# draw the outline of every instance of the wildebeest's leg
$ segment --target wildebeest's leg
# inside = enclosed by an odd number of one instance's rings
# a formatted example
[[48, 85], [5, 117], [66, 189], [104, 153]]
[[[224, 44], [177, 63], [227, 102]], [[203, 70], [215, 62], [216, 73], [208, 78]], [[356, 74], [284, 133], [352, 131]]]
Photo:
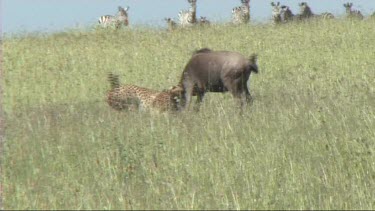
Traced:
[[197, 100], [195, 105], [194, 108], [195, 111], [199, 111], [200, 106], [203, 100], [204, 94], [205, 94], [204, 91], [200, 90], [197, 90], [196, 94], [197, 96]]
[[253, 99], [249, 91], [246, 83], [242, 86], [244, 86], [243, 88], [246, 100], [246, 103], [250, 105], [254, 104], [253, 103]]
[[183, 84], [184, 92], [183, 96], [184, 100], [184, 106], [183, 110], [185, 110], [190, 107], [191, 100], [193, 93], [194, 85], [193, 83], [185, 82]]
[[244, 114], [243, 113], [243, 109], [245, 104], [244, 100], [245, 102], [245, 98], [244, 94], [245, 95], [243, 91], [239, 90], [237, 90], [237, 92], [233, 94], [234, 99], [237, 101], [237, 105], [238, 105], [240, 111], [240, 115]]
[[242, 99], [242, 96], [245, 91], [243, 90], [243, 86], [241, 80], [242, 79], [236, 79], [232, 80], [226, 80], [226, 82], [224, 82], [225, 87], [231, 92], [234, 98], [237, 102], [240, 107], [240, 112], [242, 115], [242, 108], [244, 103]]

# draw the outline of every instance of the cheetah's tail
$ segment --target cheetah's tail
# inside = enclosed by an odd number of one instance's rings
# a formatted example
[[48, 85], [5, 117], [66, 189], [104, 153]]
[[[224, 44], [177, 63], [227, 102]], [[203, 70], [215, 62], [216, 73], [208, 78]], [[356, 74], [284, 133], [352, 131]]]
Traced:
[[120, 85], [119, 76], [115, 74], [112, 73], [108, 73], [108, 80], [111, 86], [111, 89], [114, 89], [119, 87]]

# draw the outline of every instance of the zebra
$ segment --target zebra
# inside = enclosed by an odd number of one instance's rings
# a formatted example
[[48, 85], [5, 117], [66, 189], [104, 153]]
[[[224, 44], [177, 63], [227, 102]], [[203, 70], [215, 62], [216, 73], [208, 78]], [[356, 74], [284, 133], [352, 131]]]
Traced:
[[347, 18], [353, 18], [357, 19], [362, 20], [364, 17], [360, 11], [358, 10], [353, 10], [350, 8], [354, 5], [353, 4], [348, 2], [349, 3], [347, 3], [343, 5], [346, 9], [346, 12]]
[[327, 12], [322, 13], [318, 15], [314, 14], [311, 9], [306, 2], [301, 2], [300, 4], [299, 2], [300, 9], [300, 13], [298, 17], [296, 19], [302, 20], [312, 18], [330, 19], [333, 19], [334, 17], [335, 16], [331, 13]]
[[180, 23], [182, 27], [189, 26], [191, 26], [197, 23], [196, 16], [196, 4], [197, 0], [188, 0], [188, 3], [190, 3], [190, 7], [189, 10], [181, 10], [178, 15], [179, 15], [179, 17]]
[[250, 21], [250, 0], [241, 0], [242, 5], [234, 8], [232, 10], [232, 22], [235, 24], [249, 23]]
[[171, 31], [175, 30], [177, 27], [177, 23], [173, 20], [170, 18], [165, 18], [164, 20], [166, 21], [168, 26], [168, 30]]
[[128, 15], [127, 12], [129, 9], [129, 7], [124, 8], [120, 6], [118, 6], [118, 12], [117, 16], [107, 15], [101, 16], [98, 21], [98, 23], [104, 27], [106, 27], [114, 25], [115, 28], [117, 29], [121, 27], [122, 25], [127, 26], [129, 25]]
[[283, 22], [287, 22], [292, 21], [298, 16], [295, 16], [288, 6], [283, 5], [279, 8], [281, 8], [280, 13], [281, 21]]
[[234, 7], [232, 10], [232, 23], [235, 24], [239, 24], [241, 21], [241, 7], [237, 6], [239, 7]]
[[311, 10], [311, 9], [307, 4], [306, 2], [302, 2], [298, 4], [300, 8], [300, 12], [299, 17], [301, 20], [306, 19], [312, 18], [314, 15]]
[[326, 12], [324, 12], [318, 15], [316, 15], [316, 17], [321, 18], [326, 20], [330, 19], [334, 19], [335, 17], [332, 13]]
[[276, 2], [278, 3], [276, 4], [273, 2], [271, 2], [272, 10], [272, 23], [276, 25], [282, 23], [281, 13], [282, 11], [281, 12], [280, 2]]
[[210, 25], [211, 23], [210, 22], [206, 17], [200, 16], [200, 18], [198, 22], [201, 26], [206, 25]]
[[247, 23], [250, 22], [250, 0], [241, 0], [242, 6], [241, 4], [242, 14], [242, 19], [243, 23]]

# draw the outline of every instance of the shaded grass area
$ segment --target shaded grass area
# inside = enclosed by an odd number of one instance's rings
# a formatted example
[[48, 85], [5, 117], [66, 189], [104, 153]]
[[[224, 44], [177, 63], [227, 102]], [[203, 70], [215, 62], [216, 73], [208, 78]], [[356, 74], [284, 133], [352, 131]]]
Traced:
[[[4, 204], [7, 209], [374, 209], [375, 171], [374, 143], [375, 113], [375, 69], [375, 33], [372, 21], [353, 22], [337, 20], [333, 21], [289, 24], [278, 27], [265, 25], [236, 27], [222, 25], [186, 30], [178, 30], [172, 33], [144, 28], [116, 31], [74, 31], [50, 35], [26, 36], [7, 38], [4, 42], [5, 82], [4, 105], [6, 112], [6, 138], [4, 162]], [[176, 84], [185, 65], [193, 51], [203, 46], [217, 50], [233, 50], [248, 55], [258, 52], [260, 73], [251, 77], [249, 86], [255, 100], [253, 106], [248, 108], [243, 116], [238, 115], [231, 94], [207, 93], [200, 113], [187, 113], [155, 115], [147, 113], [130, 113], [113, 111], [104, 102], [105, 93], [110, 88], [105, 76], [109, 70], [119, 73], [123, 82], [160, 90]]]

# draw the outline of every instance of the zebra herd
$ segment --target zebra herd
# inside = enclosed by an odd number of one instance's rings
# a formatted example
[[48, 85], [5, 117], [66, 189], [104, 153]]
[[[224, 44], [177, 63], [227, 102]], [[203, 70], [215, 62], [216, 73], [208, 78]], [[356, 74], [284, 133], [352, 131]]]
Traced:
[[[319, 14], [314, 14], [311, 9], [306, 2], [303, 2], [299, 3], [300, 11], [300, 13], [295, 15], [293, 13], [288, 6], [284, 5], [280, 6], [280, 2], [275, 3], [271, 1], [272, 11], [272, 20], [274, 24], [286, 23], [287, 22], [294, 21], [298, 21], [305, 20], [310, 18], [333, 19], [335, 18], [333, 14], [328, 12], [326, 12]], [[346, 17], [348, 18], [361, 20], [365, 18], [359, 10], [352, 10], [353, 3], [347, 3], [342, 5], [346, 8]], [[375, 12], [370, 16], [375, 17]]]
[[[198, 20], [196, 16], [197, 6], [197, 0], [188, 0], [189, 5], [190, 3], [190, 8], [187, 10], [182, 10], [178, 13], [179, 19], [179, 26], [184, 27], [196, 25], [210, 25], [210, 21], [206, 18], [207, 17], [201, 16]], [[249, 23], [250, 21], [250, 0], [241, 0], [242, 5], [234, 8], [232, 10], [232, 23], [236, 24]], [[170, 18], [165, 19], [168, 25], [168, 28], [171, 30], [175, 29], [178, 25], [177, 23]]]
[[[271, 1], [272, 13], [272, 22], [275, 24], [279, 24], [294, 21], [299, 21], [312, 18], [331, 19], [335, 18], [332, 13], [326, 12], [319, 14], [314, 14], [306, 2], [299, 3], [300, 10], [298, 14], [294, 14], [288, 6], [284, 5], [280, 5], [280, 2], [275, 3]], [[169, 30], [173, 30], [180, 26], [181, 27], [187, 27], [197, 25], [209, 25], [210, 21], [205, 17], [202, 16], [198, 19], [196, 15], [197, 11], [197, 0], [187, 0], [191, 7], [187, 10], [181, 10], [178, 14], [179, 24], [175, 22], [172, 18], [164, 18], [168, 26]], [[109, 15], [100, 16], [98, 23], [104, 27], [113, 26], [117, 29], [123, 26], [128, 26], [129, 24], [128, 13], [129, 7], [124, 8], [119, 6], [117, 16]], [[232, 18], [231, 22], [234, 24], [245, 24], [250, 22], [250, 0], [240, 0], [242, 5], [232, 8]], [[360, 11], [352, 9], [353, 3], [344, 3], [344, 7], [346, 11], [346, 17], [348, 18], [361, 20], [365, 18]], [[370, 16], [375, 18], [375, 12]]]

